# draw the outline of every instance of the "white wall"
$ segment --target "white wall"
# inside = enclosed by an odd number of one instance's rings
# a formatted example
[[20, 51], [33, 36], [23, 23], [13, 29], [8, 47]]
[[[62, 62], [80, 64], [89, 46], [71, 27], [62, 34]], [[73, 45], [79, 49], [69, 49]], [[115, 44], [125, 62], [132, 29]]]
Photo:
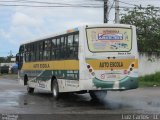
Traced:
[[160, 73], [160, 54], [159, 56], [155, 53], [150, 54], [146, 53], [139, 53], [139, 75], [142, 76], [149, 74], [152, 74], [159, 71]]
[[16, 63], [0, 63], [0, 66], [5, 66], [3, 65], [9, 66], [11, 66]]

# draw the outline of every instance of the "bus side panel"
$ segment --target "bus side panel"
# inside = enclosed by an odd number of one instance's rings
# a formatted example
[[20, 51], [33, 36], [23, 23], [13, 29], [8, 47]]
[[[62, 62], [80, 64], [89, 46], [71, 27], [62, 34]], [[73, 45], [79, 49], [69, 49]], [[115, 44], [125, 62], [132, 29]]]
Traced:
[[51, 86], [52, 82], [51, 81], [53, 76], [56, 77], [57, 81], [58, 81], [59, 89], [60, 92], [78, 91], [79, 89], [79, 60], [62, 60], [60, 61], [56, 61], [40, 62], [36, 62], [24, 63], [23, 68], [22, 66], [21, 75], [20, 73], [22, 83], [24, 83], [24, 81], [23, 79], [26, 74], [28, 78], [28, 85], [31, 87], [38, 88], [51, 91]]

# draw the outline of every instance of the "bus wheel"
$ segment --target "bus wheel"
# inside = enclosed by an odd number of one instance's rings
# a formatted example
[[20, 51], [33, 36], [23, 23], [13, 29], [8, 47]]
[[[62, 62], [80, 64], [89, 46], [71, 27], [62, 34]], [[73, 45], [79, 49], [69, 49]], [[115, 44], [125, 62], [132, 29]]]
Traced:
[[107, 94], [107, 91], [89, 91], [89, 93], [92, 99], [95, 100], [104, 100]]
[[29, 85], [27, 85], [27, 92], [31, 94], [32, 93], [34, 93], [34, 88], [29, 87]]
[[58, 100], [59, 96], [60, 96], [59, 91], [58, 84], [57, 80], [55, 80], [51, 83], [53, 84], [52, 87], [53, 85], [52, 92], [54, 99]]

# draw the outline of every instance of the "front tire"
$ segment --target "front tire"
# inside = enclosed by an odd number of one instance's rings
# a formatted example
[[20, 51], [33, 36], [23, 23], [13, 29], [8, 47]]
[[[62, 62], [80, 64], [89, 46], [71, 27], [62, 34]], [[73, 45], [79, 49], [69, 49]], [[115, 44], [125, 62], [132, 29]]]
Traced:
[[107, 91], [89, 91], [90, 97], [94, 100], [104, 100], [107, 94]]
[[28, 86], [27, 87], [27, 92], [30, 94], [34, 93], [34, 88], [29, 87], [28, 82], [28, 78], [26, 74], [24, 77], [24, 85]]
[[52, 93], [55, 100], [59, 100], [58, 99], [60, 96], [58, 84], [57, 80], [55, 80], [51, 83], [53, 84], [52, 87]]
[[29, 85], [27, 85], [27, 92], [30, 94], [34, 93], [34, 88], [29, 87]]

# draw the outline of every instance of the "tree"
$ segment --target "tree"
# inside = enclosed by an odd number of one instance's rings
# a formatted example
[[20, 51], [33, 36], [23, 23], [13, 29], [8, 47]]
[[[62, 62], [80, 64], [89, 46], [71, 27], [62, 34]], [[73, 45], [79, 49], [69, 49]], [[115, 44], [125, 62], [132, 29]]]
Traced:
[[135, 25], [137, 28], [137, 34], [138, 46], [139, 52], [156, 52], [160, 51], [160, 12], [159, 8], [156, 8], [152, 6], [147, 6], [146, 8], [140, 7], [142, 6], [138, 6], [133, 9], [128, 11], [126, 14], [122, 14], [121, 17], [121, 23]]
[[0, 63], [2, 63], [6, 60], [5, 59], [4, 57], [0, 57]]

